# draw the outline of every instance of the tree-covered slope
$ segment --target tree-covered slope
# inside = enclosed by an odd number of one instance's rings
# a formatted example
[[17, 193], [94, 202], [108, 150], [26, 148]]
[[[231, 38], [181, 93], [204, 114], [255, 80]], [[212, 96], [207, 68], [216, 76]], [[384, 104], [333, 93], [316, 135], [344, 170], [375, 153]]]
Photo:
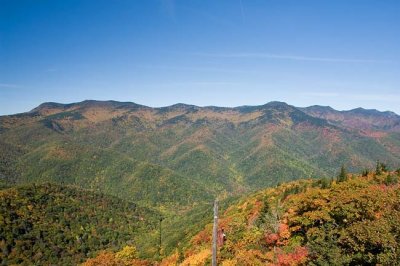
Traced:
[[[0, 117], [0, 177], [2, 186], [9, 186], [17, 183], [44, 182], [50, 181], [65, 184], [71, 184], [104, 192], [153, 206], [165, 207], [169, 210], [186, 209], [202, 202], [208, 202], [217, 195], [238, 195], [282, 182], [301, 178], [330, 176], [334, 174], [338, 165], [345, 163], [350, 170], [357, 171], [365, 167], [372, 167], [378, 159], [395, 166], [400, 162], [400, 133], [396, 125], [400, 122], [399, 116], [389, 113], [352, 111], [350, 116], [346, 113], [335, 111], [335, 117], [322, 116], [315, 108], [303, 109], [278, 102], [273, 102], [259, 106], [245, 106], [233, 108], [201, 107], [181, 104], [160, 108], [152, 108], [132, 103], [85, 101], [80, 103], [68, 104], [46, 103], [27, 113]], [[340, 122], [336, 117], [338, 113], [345, 117], [347, 122]], [[352, 118], [362, 122], [349, 126]]]
[[[378, 173], [364, 173], [364, 175], [343, 175], [336, 180], [321, 179], [317, 180], [301, 180], [283, 184], [277, 187], [264, 190], [243, 199], [232, 205], [220, 215], [219, 228], [225, 230], [226, 242], [218, 247], [218, 265], [400, 265], [400, 232], [399, 228], [400, 218], [400, 189], [399, 180], [400, 172], [386, 172], [380, 168]], [[212, 218], [210, 223], [192, 239], [188, 245], [180, 249], [164, 260], [163, 265], [209, 265], [211, 257]]]
[[[156, 228], [159, 215], [157, 212], [138, 207], [135, 203], [121, 200], [117, 198], [74, 187], [47, 184], [21, 186], [0, 190], [0, 260], [2, 265], [73, 265], [95, 255], [97, 251], [105, 249], [118, 250], [127, 245], [135, 246], [139, 242], [145, 239], [149, 240], [152, 231]], [[138, 248], [140, 254], [146, 254], [146, 250]]]

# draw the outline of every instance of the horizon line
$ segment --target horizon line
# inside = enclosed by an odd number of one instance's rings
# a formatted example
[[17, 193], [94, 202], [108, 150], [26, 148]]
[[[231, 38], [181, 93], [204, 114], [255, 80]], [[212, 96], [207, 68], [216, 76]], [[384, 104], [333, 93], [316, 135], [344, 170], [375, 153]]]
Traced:
[[31, 112], [36, 109], [43, 105], [48, 104], [57, 104], [65, 106], [68, 105], [76, 105], [81, 104], [86, 102], [90, 102], [105, 103], [110, 102], [126, 104], [131, 104], [138, 105], [142, 107], [154, 109], [159, 109], [172, 107], [180, 105], [191, 107], [204, 108], [219, 108], [234, 109], [244, 107], [261, 107], [269, 104], [278, 103], [283, 104], [299, 109], [314, 107], [318, 107], [329, 108], [333, 109], [335, 111], [342, 112], [346, 112], [353, 111], [358, 109], [362, 109], [368, 111], [377, 111], [381, 113], [392, 113], [400, 117], [400, 115], [393, 111], [389, 110], [382, 111], [375, 108], [369, 109], [371, 108], [365, 108], [360, 106], [350, 109], [341, 109], [343, 110], [336, 109], [328, 105], [321, 105], [315, 104], [307, 106], [296, 106], [283, 101], [278, 101], [276, 100], [267, 102], [263, 104], [248, 105], [228, 106], [206, 105], [200, 105], [190, 104], [179, 102], [174, 104], [162, 106], [153, 106], [145, 105], [138, 103], [130, 101], [108, 100], [85, 99], [85, 100], [74, 102], [65, 103], [59, 102], [50, 101], [48, 102], [44, 102], [38, 105], [31, 110], [19, 113], [9, 114], [0, 115], [1, 116], [11, 116]]

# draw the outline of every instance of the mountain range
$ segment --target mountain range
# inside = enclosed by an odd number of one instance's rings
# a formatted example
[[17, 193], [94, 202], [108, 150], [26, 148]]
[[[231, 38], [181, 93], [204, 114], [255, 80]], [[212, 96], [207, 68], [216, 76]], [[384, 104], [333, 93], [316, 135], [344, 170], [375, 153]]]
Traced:
[[[284, 202], [284, 210], [293, 223], [293, 230], [298, 230], [298, 219], [308, 219], [309, 212], [305, 209], [327, 199], [325, 194], [327, 187], [335, 195], [347, 188], [347, 196], [327, 205], [333, 208], [328, 215], [339, 211], [330, 221], [340, 219], [341, 205], [347, 211], [354, 206], [345, 198], [361, 197], [362, 201], [375, 200], [374, 195], [387, 187], [398, 189], [398, 174], [387, 172], [400, 164], [400, 116], [394, 113], [359, 108], [348, 111], [338, 111], [325, 106], [296, 107], [280, 102], [271, 102], [261, 106], [219, 107], [201, 107], [183, 104], [154, 108], [127, 102], [105, 101], [85, 101], [71, 104], [45, 103], [26, 113], [0, 117], [0, 225], [0, 259], [10, 264], [28, 263], [53, 264], [61, 259], [67, 264], [80, 263], [89, 258], [86, 265], [98, 265], [99, 261], [117, 260], [115, 265], [171, 265], [180, 262], [184, 265], [202, 265], [209, 262], [210, 222], [212, 218], [212, 201], [219, 198], [223, 215], [221, 223], [229, 228], [230, 249], [221, 249], [220, 257], [229, 265], [248, 262], [253, 265], [282, 260], [302, 262], [313, 260], [316, 255], [321, 262], [334, 262], [336, 257], [342, 256], [345, 262], [377, 262], [393, 261], [392, 243], [381, 252], [380, 244], [367, 239], [369, 252], [354, 253], [360, 246], [349, 247], [337, 240], [328, 247], [323, 246], [326, 241], [318, 235], [318, 243], [309, 240], [307, 234], [322, 229], [299, 223], [304, 229], [284, 237], [272, 232], [264, 218], [271, 219], [277, 197]], [[339, 180], [333, 181], [341, 167], [352, 172], [363, 171], [363, 175], [340, 185]], [[397, 215], [393, 221], [388, 215], [396, 208], [387, 211], [384, 222], [391, 225], [398, 223]], [[296, 202], [286, 201], [286, 196], [295, 193], [302, 195]], [[326, 210], [317, 208], [312, 215], [327, 217]], [[389, 195], [379, 201], [382, 206], [391, 202]], [[288, 225], [286, 218], [282, 216], [274, 222]], [[277, 235], [280, 242], [277, 246], [268, 239]], [[357, 230], [370, 230], [368, 225], [355, 225]], [[397, 232], [383, 232], [390, 237], [399, 237]], [[326, 232], [336, 234], [333, 224]], [[299, 205], [296, 216], [290, 210]], [[263, 205], [272, 205], [269, 214]], [[370, 187], [375, 191], [371, 194], [364, 194]], [[368, 170], [376, 167], [377, 173], [373, 174]], [[306, 181], [286, 182], [306, 178]], [[358, 191], [359, 184], [365, 190]]]
[[360, 171], [374, 166], [378, 159], [391, 166], [398, 166], [400, 161], [400, 116], [392, 112], [383, 112], [359, 108], [348, 111], [338, 111], [329, 107], [315, 106], [300, 108], [281, 102], [271, 102], [261, 106], [219, 107], [203, 107], [181, 104], [158, 108], [153, 108], [129, 102], [103, 101], [90, 100], [72, 104], [44, 103], [29, 112], [0, 117], [0, 178], [2, 186], [7, 187], [16, 184], [50, 182], [74, 185], [114, 195], [149, 206], [163, 207], [167, 210], [184, 210], [201, 202], [209, 202], [218, 195], [221, 199], [231, 195], [238, 195], [283, 182], [301, 178], [334, 176], [340, 165], [345, 165], [350, 171]]

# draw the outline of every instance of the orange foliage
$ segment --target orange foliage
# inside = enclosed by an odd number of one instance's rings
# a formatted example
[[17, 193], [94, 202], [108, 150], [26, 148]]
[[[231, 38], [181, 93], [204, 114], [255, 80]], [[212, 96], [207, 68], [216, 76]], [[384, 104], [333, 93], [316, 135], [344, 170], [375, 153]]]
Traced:
[[148, 266], [152, 265], [149, 261], [136, 259], [128, 260], [119, 259], [114, 253], [107, 251], [102, 251], [97, 257], [89, 259], [81, 265], [84, 266]]
[[205, 265], [206, 260], [210, 258], [211, 256], [211, 250], [209, 249], [205, 249], [194, 255], [189, 257], [182, 262], [181, 266], [200, 266]]
[[302, 265], [306, 262], [308, 253], [308, 251], [306, 247], [298, 247], [291, 253], [281, 253], [277, 255], [277, 259], [278, 263], [279, 266], [291, 266]]
[[126, 263], [125, 262], [125, 266], [150, 266], [154, 264], [146, 260], [142, 260], [136, 259], [131, 261], [130, 261]]
[[259, 214], [263, 204], [262, 203], [261, 201], [257, 201], [256, 200], [255, 205], [252, 209], [251, 213], [249, 214], [248, 221], [248, 225], [252, 225], [259, 216]]
[[178, 252], [175, 252], [175, 253], [168, 257], [163, 259], [160, 264], [159, 266], [165, 266], [174, 265], [178, 265], [179, 256]]
[[192, 243], [195, 245], [197, 245], [210, 242], [211, 240], [210, 232], [208, 230], [204, 230], [199, 233], [193, 238]]
[[271, 234], [266, 234], [265, 239], [266, 243], [269, 245], [275, 245], [277, 242], [279, 238], [279, 235], [275, 233], [269, 233]]
[[285, 245], [287, 244], [287, 240], [289, 239], [291, 235], [289, 227], [286, 223], [281, 223], [280, 225], [279, 223], [278, 233], [267, 233], [265, 236], [265, 240], [267, 244], [267, 245], [271, 246], [272, 245]]
[[219, 228], [225, 228], [223, 229], [227, 230], [227, 227], [228, 229], [231, 222], [232, 222], [232, 218], [230, 217], [226, 217], [228, 218], [223, 218], [218, 221]]
[[247, 250], [243, 249], [237, 251], [235, 258], [237, 260], [237, 264], [235, 265], [247, 265], [251, 266], [256, 265], [264, 265], [265, 260], [267, 260], [267, 256], [259, 250]]
[[97, 257], [90, 259], [89, 259], [84, 263], [81, 265], [86, 266], [117, 266], [121, 265], [121, 261], [115, 258], [115, 254], [111, 252], [106, 251], [102, 251]]
[[279, 225], [279, 229], [278, 234], [279, 232], [279, 237], [285, 239], [289, 239], [291, 234], [290, 235], [289, 226], [287, 224], [283, 223], [282, 223], [280, 224]]

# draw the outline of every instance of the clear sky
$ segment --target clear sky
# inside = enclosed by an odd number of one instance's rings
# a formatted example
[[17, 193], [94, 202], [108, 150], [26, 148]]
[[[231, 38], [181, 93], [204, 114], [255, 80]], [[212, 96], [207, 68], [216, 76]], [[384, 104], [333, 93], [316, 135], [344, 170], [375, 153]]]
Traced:
[[360, 107], [394, 111], [400, 114], [400, 0], [394, 0], [233, 0], [220, 1], [190, 0], [116, 0], [0, 0], [0, 115], [27, 111], [46, 101], [69, 103], [89, 99], [130, 101], [150, 106], [165, 106], [180, 102], [202, 106], [211, 105], [226, 106], [257, 105], [276, 100], [297, 106], [328, 105], [340, 110]]

